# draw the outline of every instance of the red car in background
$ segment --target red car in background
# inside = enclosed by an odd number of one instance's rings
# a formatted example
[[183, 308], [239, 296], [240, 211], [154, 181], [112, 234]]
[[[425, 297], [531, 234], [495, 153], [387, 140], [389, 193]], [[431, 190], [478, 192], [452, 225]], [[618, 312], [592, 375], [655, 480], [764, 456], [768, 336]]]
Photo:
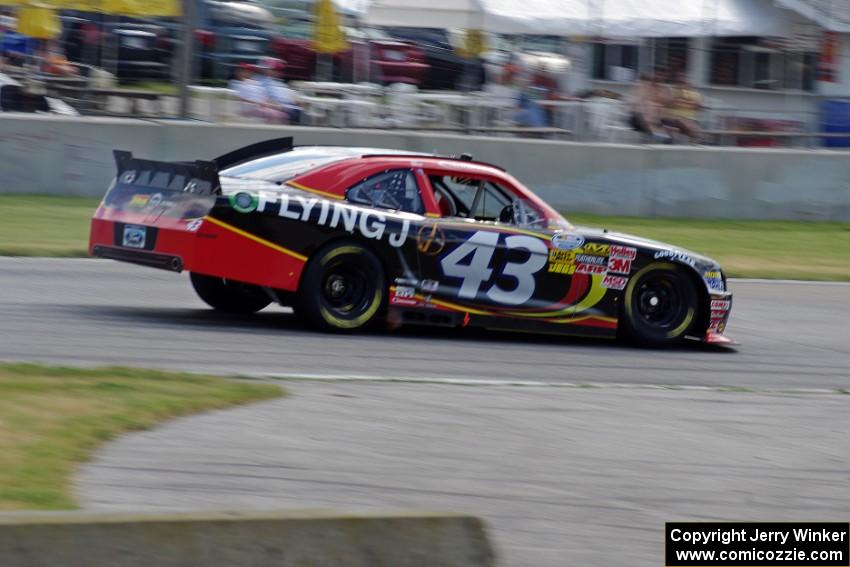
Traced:
[[[344, 28], [350, 48], [342, 53], [333, 55], [333, 79], [343, 81], [369, 81], [383, 84], [404, 83], [420, 86], [429, 67], [422, 50], [414, 44], [394, 39], [380, 31], [371, 29], [363, 30]], [[270, 54], [287, 62], [283, 77], [288, 80], [315, 80], [318, 55], [313, 46], [311, 22], [295, 22], [281, 29], [281, 35], [271, 41]]]

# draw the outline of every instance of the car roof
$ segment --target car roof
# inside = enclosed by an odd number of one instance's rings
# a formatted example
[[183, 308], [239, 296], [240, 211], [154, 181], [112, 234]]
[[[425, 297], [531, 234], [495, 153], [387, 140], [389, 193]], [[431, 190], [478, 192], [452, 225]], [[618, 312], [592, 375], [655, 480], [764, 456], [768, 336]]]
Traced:
[[434, 167], [444, 170], [454, 170], [460, 173], [476, 170], [480, 173], [491, 173], [502, 168], [479, 162], [472, 161], [468, 156], [456, 157], [393, 149], [364, 147], [330, 146], [299, 146], [289, 151], [255, 159], [226, 168], [220, 172], [220, 176], [279, 182], [283, 182], [318, 170], [329, 165], [347, 160], [387, 161], [387, 165], [410, 167]]

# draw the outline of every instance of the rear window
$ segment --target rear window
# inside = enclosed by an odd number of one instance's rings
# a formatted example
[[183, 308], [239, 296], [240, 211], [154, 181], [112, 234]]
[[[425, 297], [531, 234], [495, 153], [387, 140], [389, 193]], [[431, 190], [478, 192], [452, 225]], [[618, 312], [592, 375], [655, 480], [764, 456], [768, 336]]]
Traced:
[[422, 214], [424, 209], [413, 173], [408, 169], [398, 169], [379, 173], [359, 183], [348, 190], [346, 196], [347, 200], [351, 202], [381, 208], [404, 211], [413, 213]]

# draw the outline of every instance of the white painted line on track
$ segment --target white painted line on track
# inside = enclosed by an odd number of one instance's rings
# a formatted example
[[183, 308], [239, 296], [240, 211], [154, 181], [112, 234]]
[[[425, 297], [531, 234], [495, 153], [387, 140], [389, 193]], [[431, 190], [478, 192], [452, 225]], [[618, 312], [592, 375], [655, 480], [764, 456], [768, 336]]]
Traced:
[[850, 281], [825, 281], [803, 280], [781, 279], [744, 278], [729, 278], [728, 282], [738, 284], [736, 283], [750, 284], [748, 283], [761, 284], [796, 284], [817, 285], [840, 286], [850, 286]]
[[258, 379], [340, 382], [366, 382], [424, 384], [466, 386], [529, 387], [538, 388], [543, 387], [585, 389], [647, 389], [675, 391], [722, 392], [788, 394], [817, 394], [844, 395], [848, 392], [839, 389], [819, 388], [768, 388], [725, 386], [682, 385], [672, 384], [640, 384], [595, 382], [591, 383], [485, 379], [424, 377], [393, 377], [373, 375], [303, 374], [268, 373], [244, 373], [240, 376]]

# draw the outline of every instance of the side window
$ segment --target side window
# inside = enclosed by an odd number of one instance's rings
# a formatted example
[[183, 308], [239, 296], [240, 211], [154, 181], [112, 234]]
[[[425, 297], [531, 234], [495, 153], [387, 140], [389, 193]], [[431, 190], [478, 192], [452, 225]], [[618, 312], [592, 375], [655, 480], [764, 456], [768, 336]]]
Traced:
[[346, 199], [351, 202], [381, 208], [404, 211], [413, 213], [422, 214], [424, 210], [414, 175], [410, 170], [404, 169], [386, 171], [373, 176], [350, 188], [346, 194]]
[[492, 221], [511, 222], [509, 207], [511, 203], [511, 194], [496, 184], [486, 180], [453, 176], [429, 176], [442, 216], [455, 216], [485, 221]]

